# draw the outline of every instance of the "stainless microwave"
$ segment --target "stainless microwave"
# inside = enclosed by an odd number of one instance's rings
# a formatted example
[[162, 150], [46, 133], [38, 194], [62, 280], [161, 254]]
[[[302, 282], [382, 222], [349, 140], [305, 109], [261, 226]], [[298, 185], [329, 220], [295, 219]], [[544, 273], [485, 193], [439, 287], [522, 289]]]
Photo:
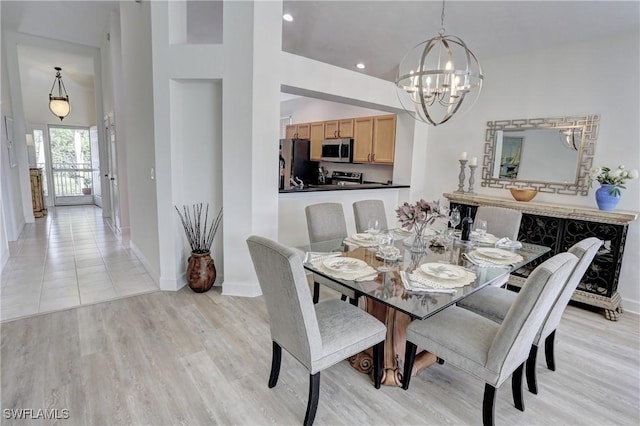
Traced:
[[322, 147], [321, 160], [328, 162], [340, 162], [349, 163], [353, 161], [353, 139], [345, 138], [341, 139], [327, 139], [322, 142]]

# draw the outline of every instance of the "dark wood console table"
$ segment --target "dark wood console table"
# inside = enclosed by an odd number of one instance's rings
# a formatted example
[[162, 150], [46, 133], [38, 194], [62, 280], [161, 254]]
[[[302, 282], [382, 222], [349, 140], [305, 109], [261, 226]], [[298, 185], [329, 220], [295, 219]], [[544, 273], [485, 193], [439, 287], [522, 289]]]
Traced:
[[605, 318], [616, 322], [619, 313], [623, 312], [620, 295], [617, 290], [624, 249], [629, 223], [637, 219], [638, 213], [623, 211], [604, 211], [590, 208], [547, 203], [527, 202], [520, 202], [510, 199], [486, 196], [454, 193], [443, 194], [450, 202], [451, 206], [471, 207], [473, 217], [479, 205], [494, 206], [510, 208], [522, 211], [523, 215], [518, 240], [551, 247], [551, 251], [546, 255], [512, 273], [509, 280], [509, 284], [520, 288], [529, 274], [537, 265], [553, 255], [568, 250], [572, 245], [585, 238], [596, 237], [605, 241], [572, 297], [573, 301], [604, 309]]

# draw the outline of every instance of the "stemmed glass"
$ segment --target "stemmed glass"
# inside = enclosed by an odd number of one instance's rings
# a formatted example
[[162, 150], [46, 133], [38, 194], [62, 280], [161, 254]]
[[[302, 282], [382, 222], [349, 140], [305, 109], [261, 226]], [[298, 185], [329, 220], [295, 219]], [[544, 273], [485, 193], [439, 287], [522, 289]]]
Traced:
[[386, 231], [379, 234], [378, 237], [378, 244], [380, 256], [383, 258], [383, 265], [377, 268], [378, 270], [384, 272], [390, 271], [393, 269], [389, 266], [387, 266], [387, 261], [394, 261], [397, 257], [399, 253], [399, 249], [395, 247], [393, 233]]
[[461, 216], [459, 210], [455, 209], [451, 211], [449, 218], [449, 222], [453, 228], [460, 224], [461, 220]]
[[479, 238], [483, 238], [487, 231], [487, 224], [486, 220], [479, 220], [477, 221], [476, 222], [476, 227], [475, 231], [477, 232]]
[[370, 218], [367, 223], [367, 227], [366, 231], [369, 235], [372, 240], [375, 240], [376, 236], [380, 233], [381, 229], [379, 220], [374, 218]]

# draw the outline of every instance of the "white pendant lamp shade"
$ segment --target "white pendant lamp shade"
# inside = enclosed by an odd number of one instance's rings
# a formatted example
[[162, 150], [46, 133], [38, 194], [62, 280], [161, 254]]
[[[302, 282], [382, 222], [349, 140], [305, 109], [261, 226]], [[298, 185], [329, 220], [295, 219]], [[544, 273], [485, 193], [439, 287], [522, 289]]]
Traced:
[[[69, 96], [68, 96], [60, 73], [61, 69], [60, 67], [55, 67], [56, 74], [49, 98], [49, 110], [62, 121], [70, 112]], [[54, 96], [54, 90], [57, 84], [58, 88], [58, 95]]]

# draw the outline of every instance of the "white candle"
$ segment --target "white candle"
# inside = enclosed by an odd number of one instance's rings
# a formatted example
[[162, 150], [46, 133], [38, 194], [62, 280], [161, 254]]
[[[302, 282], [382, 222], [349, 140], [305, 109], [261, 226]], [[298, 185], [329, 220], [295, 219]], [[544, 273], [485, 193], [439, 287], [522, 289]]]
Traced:
[[462, 152], [460, 155], [460, 160], [467, 160], [467, 152]]
[[472, 166], [477, 166], [477, 157], [472, 157], [469, 162], [469, 165]]

